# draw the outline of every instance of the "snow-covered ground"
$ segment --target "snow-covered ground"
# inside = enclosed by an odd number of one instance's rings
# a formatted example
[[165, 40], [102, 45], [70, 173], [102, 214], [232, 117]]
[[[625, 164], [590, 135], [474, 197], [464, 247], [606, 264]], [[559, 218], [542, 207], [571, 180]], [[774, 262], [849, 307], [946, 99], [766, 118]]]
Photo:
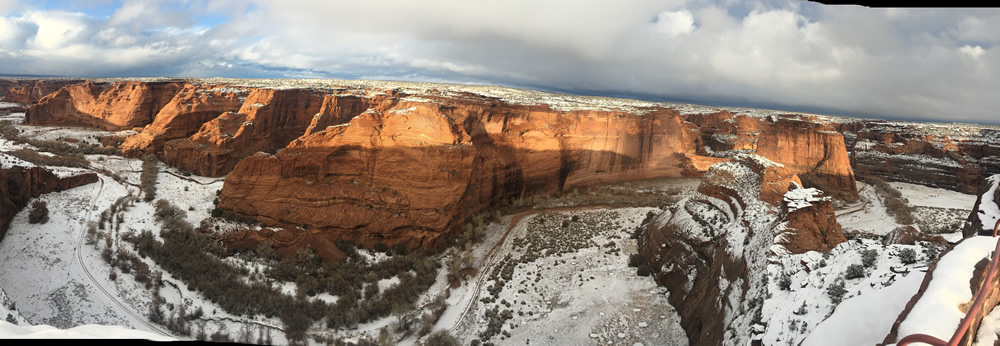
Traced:
[[908, 200], [911, 206], [918, 206], [940, 208], [959, 208], [967, 210], [971, 210], [976, 200], [976, 196], [948, 190], [901, 182], [890, 182], [889, 184], [898, 190], [902, 193], [902, 197]]
[[[922, 245], [895, 245], [885, 246], [874, 240], [860, 239], [842, 243], [827, 254], [815, 252], [772, 258], [768, 266], [770, 298], [764, 301], [763, 320], [767, 322], [767, 328], [762, 340], [765, 345], [791, 344], [814, 345], [871, 345], [882, 341], [910, 297], [917, 291], [924, 274], [928, 258]], [[838, 306], [828, 290], [839, 282], [843, 282], [844, 292], [843, 300]], [[915, 250], [917, 262], [910, 264], [902, 264], [898, 253], [904, 249]], [[862, 253], [866, 250], [878, 252], [874, 261], [868, 268], [862, 265]], [[862, 266], [861, 277], [847, 279], [848, 268], [852, 265]], [[787, 277], [788, 289], [781, 288], [783, 277]]]
[[[437, 328], [449, 328], [464, 344], [476, 339], [486, 342], [481, 333], [487, 330], [490, 321], [485, 312], [496, 307], [499, 312], [510, 310], [510, 319], [503, 319], [501, 329], [490, 340], [499, 344], [656, 344], [685, 345], [688, 339], [679, 324], [679, 317], [667, 300], [668, 292], [654, 283], [651, 277], [636, 276], [635, 269], [626, 266], [628, 255], [636, 252], [636, 241], [628, 238], [632, 231], [645, 217], [648, 212], [660, 212], [655, 208], [624, 208], [620, 209], [592, 209], [573, 211], [533, 213], [517, 222], [498, 253], [499, 260], [491, 266], [481, 268], [482, 284], [477, 286], [475, 279], [453, 293], [449, 308], [437, 324]], [[565, 247], [547, 247], [541, 243], [566, 243]], [[569, 223], [566, 228], [560, 227], [564, 221]], [[503, 268], [509, 269], [506, 279]]]
[[146, 339], [156, 341], [175, 341], [176, 339], [164, 336], [157, 333], [151, 333], [127, 328], [119, 326], [110, 326], [89, 324], [65, 329], [60, 329], [49, 325], [20, 326], [0, 321], [0, 339], [8, 338], [19, 339]]

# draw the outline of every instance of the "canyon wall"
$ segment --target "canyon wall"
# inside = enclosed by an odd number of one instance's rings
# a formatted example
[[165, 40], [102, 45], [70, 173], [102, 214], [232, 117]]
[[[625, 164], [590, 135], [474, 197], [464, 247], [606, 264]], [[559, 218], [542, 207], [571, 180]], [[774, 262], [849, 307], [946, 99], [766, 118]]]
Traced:
[[[513, 102], [469, 92], [425, 90], [415, 94], [369, 87], [279, 88], [179, 80], [154, 82], [122, 81], [89, 82], [66, 86], [43, 98], [26, 112], [28, 124], [92, 126], [115, 130], [134, 128], [140, 132], [127, 138], [120, 147], [127, 157], [153, 153], [170, 166], [207, 176], [227, 176], [218, 207], [231, 214], [252, 217], [273, 226], [295, 226], [367, 244], [378, 242], [431, 246], [442, 243], [446, 234], [459, 228], [471, 214], [517, 197], [565, 191], [577, 186], [604, 182], [701, 175], [712, 165], [742, 153], [756, 153], [782, 164], [808, 187], [819, 187], [832, 196], [848, 200], [858, 198], [842, 135], [815, 119], [795, 117], [755, 117], [723, 111], [700, 114], [682, 114], [676, 110], [654, 106], [627, 109], [603, 106], [558, 108], [538, 102]], [[781, 200], [781, 195], [765, 194], [768, 201]]]
[[797, 188], [799, 179], [790, 168], [757, 155], [739, 154], [731, 160], [710, 166], [695, 194], [669, 207], [651, 221], [639, 236], [639, 252], [652, 270], [656, 282], [670, 290], [669, 301], [676, 308], [691, 345], [748, 345], [754, 338], [752, 326], [758, 322], [766, 289], [765, 270], [771, 252], [796, 253], [829, 249], [846, 240], [842, 234], [822, 235], [814, 229], [801, 227], [803, 220], [810, 219], [804, 224], [817, 223], [839, 227], [826, 198], [818, 195], [818, 190]]
[[855, 173], [860, 176], [876, 176], [888, 181], [897, 181], [941, 188], [972, 194], [977, 192], [978, 185], [983, 178], [993, 174], [1000, 174], [1000, 129], [960, 124], [936, 124], [902, 123], [871, 120], [860, 120], [836, 125], [846, 139]]
[[65, 86], [84, 82], [84, 80], [66, 79], [42, 79], [38, 80], [26, 79], [0, 79], [0, 98], [5, 102], [11, 102], [29, 105], [36, 103], [43, 97], [56, 91]]
[[25, 122], [30, 125], [86, 126], [112, 130], [121, 130], [144, 126], [152, 122], [154, 115], [168, 103], [183, 86], [180, 82], [92, 82], [88, 82], [62, 87], [57, 91], [43, 97], [26, 111]]
[[0, 240], [2, 240], [13, 217], [23, 208], [28, 205], [30, 199], [46, 193], [65, 190], [92, 183], [97, 182], [98, 178], [96, 174], [90, 173], [63, 178], [58, 177], [46, 169], [37, 167], [27, 168], [17, 166], [10, 168], [0, 169]]

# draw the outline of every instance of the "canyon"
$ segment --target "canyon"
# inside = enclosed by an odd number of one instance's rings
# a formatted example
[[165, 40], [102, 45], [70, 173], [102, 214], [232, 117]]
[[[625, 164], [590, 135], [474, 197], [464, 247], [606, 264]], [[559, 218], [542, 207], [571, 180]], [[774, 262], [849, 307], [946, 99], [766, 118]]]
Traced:
[[[478, 216], [519, 201], [557, 197], [599, 184], [636, 182], [664, 178], [698, 178], [700, 182], [691, 194], [653, 214], [637, 233], [637, 245], [657, 284], [667, 288], [690, 344], [745, 344], [761, 340], [763, 301], [771, 296], [766, 274], [776, 258], [803, 258], [802, 267], [817, 252], [828, 254], [849, 241], [836, 217], [843, 205], [861, 205], [858, 180], [874, 177], [979, 195], [974, 211], [990, 191], [1000, 200], [989, 176], [1000, 173], [1000, 130], [990, 126], [905, 123], [745, 109], [570, 96], [507, 88], [395, 82], [320, 80], [296, 81], [156, 78], [127, 80], [0, 80], [5, 100], [26, 104], [26, 125], [95, 128], [110, 131], [100, 141], [130, 159], [153, 155], [181, 176], [223, 177], [212, 214], [267, 227], [257, 232], [224, 234], [219, 237], [230, 250], [254, 250], [266, 242], [286, 257], [306, 247], [330, 263], [344, 259], [343, 242], [365, 248], [448, 248]], [[35, 196], [99, 181], [95, 173], [60, 178], [41, 167], [0, 169], [0, 230]], [[886, 246], [920, 240], [942, 245], [942, 237], [925, 237], [913, 228], [894, 230]], [[966, 237], [987, 232], [986, 220], [972, 213], [965, 226]]]

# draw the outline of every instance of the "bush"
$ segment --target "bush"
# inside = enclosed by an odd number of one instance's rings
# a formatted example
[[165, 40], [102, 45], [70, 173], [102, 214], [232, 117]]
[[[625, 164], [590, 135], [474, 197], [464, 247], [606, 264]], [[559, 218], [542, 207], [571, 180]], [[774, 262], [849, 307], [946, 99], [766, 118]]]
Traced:
[[790, 289], [791, 281], [790, 276], [786, 274], [781, 274], [783, 275], [779, 278], [778, 283], [779, 289], [787, 291]]
[[644, 264], [640, 264], [637, 268], [637, 275], [645, 277], [650, 275], [651, 273], [651, 268], [648, 264], [642, 263]]
[[637, 267], [642, 264], [643, 264], [647, 261], [646, 260], [644, 256], [640, 254], [632, 254], [629, 258], [628, 266], [631, 267]]
[[865, 268], [870, 268], [875, 262], [878, 257], [878, 251], [874, 249], [870, 249], [862, 251], [862, 263]]
[[852, 279], [864, 277], [865, 274], [864, 269], [865, 268], [858, 264], [852, 264], [847, 268], [846, 275], [846, 279]]
[[449, 334], [447, 330], [442, 329], [432, 333], [425, 339], [424, 345], [429, 346], [459, 346], [460, 344], [458, 340], [453, 336]]
[[47, 203], [43, 201], [36, 201], [32, 204], [32, 208], [28, 215], [29, 223], [32, 224], [43, 224], [47, 223], [49, 219], [48, 217], [49, 211], [47, 208]]
[[153, 154], [147, 154], [143, 157], [142, 172], [140, 178], [140, 186], [144, 196], [144, 201], [149, 202], [154, 200], [156, 196], [156, 186], [157, 176], [159, 172], [158, 160]]
[[835, 305], [840, 303], [847, 292], [844, 281], [842, 279], [838, 279], [835, 283], [830, 285], [827, 289], [827, 293], [831, 300]]
[[899, 256], [902, 263], [907, 264], [912, 264], [916, 262], [916, 253], [913, 249], [909, 248], [905, 248], [900, 251]]

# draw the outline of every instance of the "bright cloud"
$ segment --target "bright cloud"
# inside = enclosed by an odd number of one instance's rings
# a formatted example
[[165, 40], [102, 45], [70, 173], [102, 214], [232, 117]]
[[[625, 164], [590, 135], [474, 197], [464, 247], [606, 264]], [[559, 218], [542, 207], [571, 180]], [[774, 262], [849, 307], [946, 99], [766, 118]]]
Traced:
[[1000, 88], [1000, 55], [990, 52], [999, 41], [1000, 10], [899, 9], [883, 10], [780, 0], [740, 1], [716, 0], [611, 2], [600, 0], [577, 0], [572, 5], [556, 0], [516, 0], [497, 2], [384, 0], [379, 2], [308, 0], [291, 3], [251, 0], [128, 1], [104, 15], [91, 15], [86, 8], [42, 9], [23, 2], [0, 0], [0, 73], [30, 74], [135, 76], [162, 75], [260, 77], [356, 77], [489, 83], [590, 93], [770, 107], [909, 118], [995, 122], [1000, 100], [991, 94]]

